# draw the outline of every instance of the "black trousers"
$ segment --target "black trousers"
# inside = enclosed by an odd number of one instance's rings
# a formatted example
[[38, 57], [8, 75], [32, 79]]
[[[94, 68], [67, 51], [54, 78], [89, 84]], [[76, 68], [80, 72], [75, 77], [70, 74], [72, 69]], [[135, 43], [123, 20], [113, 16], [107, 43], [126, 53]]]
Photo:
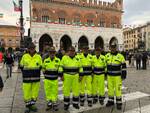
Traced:
[[146, 70], [147, 69], [147, 65], [146, 64], [147, 60], [145, 59], [143, 59], [142, 62], [143, 69]]
[[141, 69], [141, 60], [136, 60], [136, 69], [139, 70]]

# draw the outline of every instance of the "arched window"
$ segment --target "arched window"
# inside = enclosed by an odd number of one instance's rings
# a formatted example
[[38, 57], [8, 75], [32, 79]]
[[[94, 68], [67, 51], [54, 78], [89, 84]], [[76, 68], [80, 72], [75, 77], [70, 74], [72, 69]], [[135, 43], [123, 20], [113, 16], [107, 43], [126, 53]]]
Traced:
[[99, 47], [104, 48], [104, 41], [102, 37], [100, 36], [98, 36], [95, 40], [95, 48]]
[[92, 26], [94, 23], [93, 19], [87, 19], [87, 25]]
[[65, 11], [61, 10], [57, 12], [59, 24], [66, 24], [66, 20], [67, 14]]
[[82, 49], [82, 47], [87, 46], [89, 46], [89, 42], [87, 37], [85, 36], [83, 36], [79, 38], [78, 43], [78, 49]]
[[47, 34], [44, 34], [40, 37], [39, 42], [39, 50], [40, 52], [44, 52], [46, 47], [48, 46], [50, 46], [48, 47], [53, 46], [53, 42], [52, 37]]
[[78, 13], [74, 13], [73, 16], [73, 24], [78, 25], [80, 25], [81, 21], [81, 15]]
[[76, 25], [80, 25], [81, 22], [80, 18], [74, 18], [73, 23]]
[[113, 28], [117, 28], [118, 27], [117, 22], [118, 24], [117, 20], [118, 22], [118, 18], [115, 16], [114, 15], [111, 19], [111, 27]]
[[54, 16], [54, 15], [51, 10], [50, 10], [47, 8], [42, 8], [42, 10], [41, 8], [39, 12], [38, 12], [41, 18], [41, 21], [44, 22], [48, 22], [52, 21], [52, 20]]
[[66, 19], [65, 18], [61, 18], [60, 16], [59, 20], [59, 24], [65, 24], [66, 23]]
[[105, 19], [106, 18], [102, 17], [101, 16], [100, 21], [99, 23], [100, 27], [105, 27], [106, 21], [105, 23]]
[[46, 16], [42, 16], [42, 22], [46, 22], [46, 24], [49, 20], [49, 16], [45, 15]]
[[109, 46], [110, 45], [113, 43], [118, 45], [118, 39], [116, 37], [112, 37], [109, 42]]
[[72, 41], [70, 37], [67, 35], [65, 35], [61, 38], [60, 43], [60, 48], [63, 48], [66, 52], [71, 45], [72, 45]]
[[85, 15], [86, 21], [88, 26], [90, 26], [94, 25], [94, 21], [95, 17], [94, 14], [90, 13], [89, 13]]

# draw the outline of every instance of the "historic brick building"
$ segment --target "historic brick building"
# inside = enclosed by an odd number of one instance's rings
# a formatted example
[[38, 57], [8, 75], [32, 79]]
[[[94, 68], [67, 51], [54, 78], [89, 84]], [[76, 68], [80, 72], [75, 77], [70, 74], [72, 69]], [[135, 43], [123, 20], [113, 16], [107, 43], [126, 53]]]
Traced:
[[96, 0], [31, 0], [30, 2], [31, 30], [31, 36], [36, 44], [37, 46], [37, 50], [38, 50], [42, 51], [45, 44], [46, 43], [56, 46], [57, 51], [61, 46], [65, 49], [72, 44], [72, 45], [76, 47], [76, 51], [84, 45], [89, 45], [90, 49], [94, 49], [96, 46], [100, 46], [108, 50], [109, 44], [113, 42], [114, 41], [119, 44], [119, 49], [122, 51], [123, 47], [122, 26], [123, 0], [116, 0], [112, 3], [104, 2]]
[[10, 47], [13, 47], [11, 48], [15, 49], [20, 46], [20, 39], [19, 28], [17, 26], [7, 25], [0, 25], [0, 46], [4, 47], [6, 49]]

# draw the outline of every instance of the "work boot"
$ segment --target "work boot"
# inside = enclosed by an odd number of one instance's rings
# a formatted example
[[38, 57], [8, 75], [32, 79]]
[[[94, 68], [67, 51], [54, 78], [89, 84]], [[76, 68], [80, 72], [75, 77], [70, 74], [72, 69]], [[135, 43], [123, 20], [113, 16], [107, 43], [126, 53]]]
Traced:
[[104, 105], [104, 100], [99, 100], [100, 105]]
[[58, 106], [53, 106], [53, 110], [56, 111], [58, 111]]
[[52, 109], [52, 105], [48, 106], [47, 105], [46, 111], [48, 111]]
[[46, 111], [48, 111], [52, 109], [52, 104], [53, 103], [49, 102], [48, 101]]
[[67, 110], [69, 109], [69, 105], [64, 105], [64, 110], [68, 111]]
[[117, 104], [117, 110], [122, 110], [122, 104]]
[[84, 106], [84, 101], [80, 101], [80, 106]]
[[92, 107], [92, 101], [88, 101], [88, 106], [91, 107]]
[[30, 111], [29, 107], [26, 107], [24, 113], [30, 113]]
[[95, 98], [93, 100], [93, 104], [96, 104], [98, 100]]
[[84, 106], [85, 96], [83, 93], [81, 96], [80, 94], [80, 106]]
[[114, 105], [114, 102], [112, 101], [108, 101], [106, 105], [106, 107], [109, 107]]
[[73, 104], [73, 107], [76, 109], [80, 109], [79, 105], [77, 104]]
[[29, 107], [30, 111], [37, 112], [38, 110], [36, 106], [34, 105], [33, 105]]
[[53, 105], [53, 110], [56, 111], [58, 111], [58, 105], [56, 104]]

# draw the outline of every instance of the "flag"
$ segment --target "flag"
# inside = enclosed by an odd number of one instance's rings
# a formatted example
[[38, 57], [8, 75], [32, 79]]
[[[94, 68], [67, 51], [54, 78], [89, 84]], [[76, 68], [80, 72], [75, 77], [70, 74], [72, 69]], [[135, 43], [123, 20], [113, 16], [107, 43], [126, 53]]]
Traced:
[[17, 4], [15, 4], [17, 3], [13, 0], [14, 7], [14, 11], [19, 12], [21, 11], [21, 7]]
[[3, 18], [3, 14], [1, 12], [0, 14], [0, 18]]

